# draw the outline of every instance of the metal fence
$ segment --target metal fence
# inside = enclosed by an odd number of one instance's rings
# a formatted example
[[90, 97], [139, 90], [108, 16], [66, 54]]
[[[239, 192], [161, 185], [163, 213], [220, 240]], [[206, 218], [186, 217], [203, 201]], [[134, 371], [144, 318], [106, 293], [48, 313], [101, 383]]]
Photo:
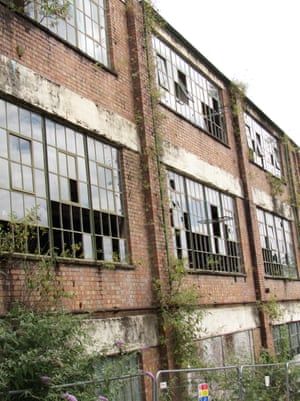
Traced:
[[[158, 371], [155, 378], [151, 373], [141, 371], [135, 374], [94, 381], [86, 381], [48, 386], [54, 396], [50, 400], [57, 401], [62, 400], [62, 394], [67, 392], [75, 396], [78, 401], [96, 401], [100, 400], [117, 401], [300, 401], [300, 361], [277, 364], [264, 364], [220, 367], [214, 368], [164, 370]], [[29, 390], [10, 391], [5, 400], [14, 401], [32, 400]]]
[[300, 401], [300, 362], [291, 362], [279, 364], [264, 364], [222, 367], [205, 369], [183, 369], [159, 371], [156, 376], [156, 388], [154, 401], [251, 401]]
[[[49, 392], [51, 392], [51, 400], [56, 401], [61, 401], [67, 393], [75, 396], [78, 401], [84, 400], [89, 401], [107, 400], [108, 401], [144, 401], [147, 393], [147, 400], [154, 400], [156, 384], [155, 383], [155, 378], [151, 373], [142, 371], [135, 374], [126, 375], [117, 377], [111, 377], [106, 379], [85, 381], [79, 381], [72, 383], [57, 385], [49, 385]], [[35, 399], [36, 394], [33, 394], [31, 389], [25, 390], [9, 391], [4, 400], [15, 401], [30, 401]], [[0, 400], [2, 399], [0, 393]]]

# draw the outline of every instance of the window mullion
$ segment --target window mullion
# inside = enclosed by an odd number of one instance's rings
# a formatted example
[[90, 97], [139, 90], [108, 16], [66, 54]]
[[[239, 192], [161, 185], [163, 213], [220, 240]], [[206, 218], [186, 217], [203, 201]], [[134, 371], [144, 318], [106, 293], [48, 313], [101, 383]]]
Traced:
[[[187, 187], [186, 179], [185, 176], [183, 180], [185, 196], [187, 213], [188, 229], [185, 227], [186, 235], [188, 235], [190, 239], [190, 243], [192, 259], [192, 267], [195, 267], [196, 265], [196, 260], [194, 250], [194, 246], [193, 237], [191, 229], [192, 225], [191, 224], [190, 214], [189, 201]], [[189, 256], [189, 250], [187, 249], [188, 256]], [[188, 241], [187, 243], [187, 247], [188, 249]], [[185, 221], [184, 224], [185, 226]]]
[[49, 238], [50, 256], [54, 256], [55, 253], [54, 250], [53, 225], [52, 216], [52, 210], [51, 203], [50, 190], [49, 179], [48, 160], [47, 141], [46, 128], [46, 124], [45, 119], [46, 118], [42, 117], [42, 132], [44, 159], [44, 168], [45, 178], [46, 196], [47, 206], [48, 220]]
[[92, 189], [90, 177], [90, 173], [89, 158], [87, 140], [87, 136], [83, 137], [84, 148], [85, 158], [87, 177], [88, 197], [89, 207], [90, 221], [90, 225], [92, 240], [92, 248], [93, 256], [94, 260], [97, 260], [96, 238], [95, 235], [95, 225], [93, 208], [92, 201]]

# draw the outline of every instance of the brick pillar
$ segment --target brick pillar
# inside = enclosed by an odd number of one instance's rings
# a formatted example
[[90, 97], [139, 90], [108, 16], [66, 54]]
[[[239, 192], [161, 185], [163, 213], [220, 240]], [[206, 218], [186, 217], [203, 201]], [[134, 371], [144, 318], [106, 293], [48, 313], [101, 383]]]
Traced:
[[[129, 38], [130, 58], [132, 74], [136, 121], [138, 128], [141, 147], [141, 171], [143, 182], [143, 188], [145, 203], [145, 209], [147, 221], [147, 231], [148, 235], [147, 242], [149, 246], [153, 278], [158, 279], [162, 287], [162, 291], [168, 292], [169, 288], [168, 261], [168, 245], [166, 228], [164, 223], [166, 219], [163, 203], [164, 203], [164, 197], [161, 189], [164, 185], [161, 170], [157, 141], [154, 117], [153, 100], [151, 96], [151, 90], [152, 86], [150, 77], [149, 54], [148, 50], [150, 39], [147, 34], [146, 30], [143, 4], [135, 0], [127, 0], [127, 18]], [[162, 360], [170, 366], [173, 366], [172, 347], [167, 343], [166, 348], [161, 354]], [[168, 336], [162, 330], [161, 335]]]
[[[238, 154], [240, 155], [239, 159], [239, 166], [244, 195], [244, 203], [248, 234], [250, 242], [251, 256], [251, 260], [253, 268], [253, 273], [256, 297], [258, 302], [263, 302], [267, 300], [264, 275], [264, 264], [256, 211], [256, 206], [253, 200], [252, 189], [250, 183], [251, 181], [249, 175], [249, 155], [246, 137], [245, 126], [243, 114], [243, 103], [238, 94], [236, 97], [237, 107], [235, 107], [236, 113], [233, 113], [233, 120], [235, 136]], [[272, 331], [269, 319], [267, 315], [263, 310], [259, 310], [261, 341], [263, 347], [269, 349], [272, 354], [274, 352]]]

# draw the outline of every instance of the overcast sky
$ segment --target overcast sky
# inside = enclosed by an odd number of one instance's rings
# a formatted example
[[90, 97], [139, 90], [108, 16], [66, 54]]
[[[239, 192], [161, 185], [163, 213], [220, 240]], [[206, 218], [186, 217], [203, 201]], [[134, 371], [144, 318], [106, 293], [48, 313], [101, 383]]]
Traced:
[[230, 79], [236, 79], [247, 84], [247, 96], [263, 111], [300, 146], [300, 125], [298, 121], [300, 114], [300, 101], [298, 97], [300, 93], [300, 0], [183, 0], [154, 0], [154, 5], [165, 19], [222, 72]]

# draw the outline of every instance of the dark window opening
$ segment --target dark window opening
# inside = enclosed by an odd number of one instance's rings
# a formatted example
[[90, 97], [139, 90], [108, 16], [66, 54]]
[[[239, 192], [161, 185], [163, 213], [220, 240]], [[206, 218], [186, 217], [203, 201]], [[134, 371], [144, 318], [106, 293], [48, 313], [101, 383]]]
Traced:
[[[171, 219], [175, 244], [176, 256], [181, 259], [187, 256], [189, 268], [213, 272], [242, 273], [241, 255], [236, 226], [234, 207], [234, 203], [231, 197], [206, 187], [182, 176], [176, 175], [180, 184], [178, 187], [184, 189], [174, 191], [174, 189], [169, 185], [170, 199], [180, 199], [177, 205], [170, 210]], [[225, 212], [232, 217], [223, 230], [221, 227], [221, 216], [225, 215]], [[183, 226], [180, 230], [174, 223], [175, 219], [175, 214], [183, 217]], [[212, 205], [213, 199], [220, 202], [220, 206]], [[191, 216], [189, 208], [193, 208], [193, 213]], [[199, 205], [198, 211], [193, 205]], [[168, 173], [173, 176], [176, 173]], [[207, 206], [204, 207], [206, 201]]]
[[77, 182], [74, 180], [69, 178], [70, 190], [71, 201], [77, 203], [79, 202], [78, 189]]
[[102, 223], [103, 231], [103, 235], [108, 236], [110, 236], [110, 232], [109, 215], [105, 213], [102, 213]]
[[175, 91], [176, 97], [178, 101], [185, 104], [189, 104], [189, 100], [190, 96], [187, 89], [187, 82], [186, 75], [179, 70], [178, 71], [178, 82], [175, 81]]
[[92, 232], [91, 231], [90, 220], [90, 213], [89, 209], [82, 208], [82, 214], [83, 228], [83, 232], [88, 233]]
[[213, 229], [213, 232], [214, 236], [219, 237], [221, 237], [221, 229], [219, 219], [218, 207], [212, 205], [210, 206], [212, 219], [213, 223], [212, 225]]

